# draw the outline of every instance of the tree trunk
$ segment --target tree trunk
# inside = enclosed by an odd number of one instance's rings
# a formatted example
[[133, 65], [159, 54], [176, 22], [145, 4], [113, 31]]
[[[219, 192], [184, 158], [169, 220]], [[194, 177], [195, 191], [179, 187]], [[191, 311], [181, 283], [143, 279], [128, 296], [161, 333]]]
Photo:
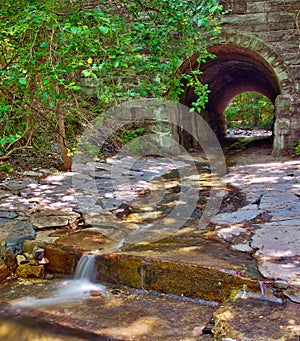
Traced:
[[[59, 130], [60, 140], [60, 144], [62, 153], [63, 161], [63, 169], [66, 171], [70, 171], [72, 166], [72, 158], [70, 157], [68, 148], [66, 146], [65, 130], [64, 117], [62, 109], [60, 102], [60, 100], [58, 100], [56, 104], [56, 112], [58, 119]], [[59, 93], [59, 89], [57, 85], [56, 90], [56, 92]]]

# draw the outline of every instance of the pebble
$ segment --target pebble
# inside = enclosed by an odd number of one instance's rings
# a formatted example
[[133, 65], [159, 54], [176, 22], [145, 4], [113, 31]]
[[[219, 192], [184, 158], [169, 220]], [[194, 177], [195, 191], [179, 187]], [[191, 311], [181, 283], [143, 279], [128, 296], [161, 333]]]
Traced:
[[23, 255], [17, 255], [16, 257], [17, 263], [18, 265], [23, 264], [24, 264], [25, 260], [26, 262], [26, 257]]
[[232, 244], [231, 247], [232, 250], [243, 252], [252, 252], [253, 250], [253, 249], [249, 244], [245, 243], [246, 244], [243, 243], [239, 244]]

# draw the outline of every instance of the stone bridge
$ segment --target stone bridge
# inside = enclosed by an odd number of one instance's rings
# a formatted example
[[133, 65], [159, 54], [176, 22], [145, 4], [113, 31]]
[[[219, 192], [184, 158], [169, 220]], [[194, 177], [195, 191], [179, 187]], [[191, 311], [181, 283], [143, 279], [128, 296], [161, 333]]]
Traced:
[[[209, 61], [202, 66], [202, 82], [209, 84], [210, 91], [209, 100], [206, 110], [202, 113], [216, 133], [219, 138], [225, 137], [226, 131], [226, 125], [224, 111], [231, 100], [237, 95], [246, 91], [253, 91], [263, 94], [273, 102], [275, 109], [275, 119], [273, 135], [273, 155], [279, 155], [290, 147], [293, 142], [300, 140], [300, 23], [300, 0], [223, 0], [219, 2], [230, 12], [224, 17], [226, 21], [223, 25], [222, 35], [218, 44], [210, 47], [210, 52], [216, 55], [215, 59]], [[196, 96], [192, 88], [186, 87], [180, 102], [190, 106]], [[198, 68], [197, 53], [181, 65], [181, 72], [189, 72], [190, 68]]]

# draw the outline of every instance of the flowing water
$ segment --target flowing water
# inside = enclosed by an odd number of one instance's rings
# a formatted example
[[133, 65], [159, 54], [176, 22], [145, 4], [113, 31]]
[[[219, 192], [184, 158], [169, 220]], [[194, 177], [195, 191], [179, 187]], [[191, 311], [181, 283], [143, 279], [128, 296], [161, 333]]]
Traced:
[[49, 306], [66, 303], [76, 303], [91, 296], [92, 293], [95, 293], [106, 296], [106, 289], [103, 285], [95, 283], [94, 282], [96, 275], [96, 269], [95, 256], [90, 254], [86, 254], [81, 257], [75, 272], [74, 279], [70, 280], [66, 280], [59, 283], [57, 291], [51, 296], [46, 298], [39, 298], [27, 297], [12, 301], [10, 303], [13, 307], [21, 309], [24, 308], [33, 308]]
[[96, 267], [95, 256], [90, 254], [85, 254], [80, 259], [75, 272], [74, 279], [77, 280], [87, 280], [91, 282], [94, 282], [96, 278]]

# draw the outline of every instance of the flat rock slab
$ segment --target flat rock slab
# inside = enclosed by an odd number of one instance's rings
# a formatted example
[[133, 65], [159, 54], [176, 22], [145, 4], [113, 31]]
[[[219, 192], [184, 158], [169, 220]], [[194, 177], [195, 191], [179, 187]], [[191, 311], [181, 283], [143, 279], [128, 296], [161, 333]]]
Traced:
[[229, 213], [222, 213], [215, 216], [211, 221], [212, 223], [217, 224], [221, 224], [240, 223], [246, 221], [252, 220], [256, 218], [261, 214], [265, 212], [260, 210], [254, 209], [255, 210], [249, 209], [242, 209], [235, 212]]
[[287, 280], [294, 283], [300, 277], [300, 225], [283, 224], [281, 221], [277, 223], [269, 223], [258, 225], [260, 229], [255, 230], [251, 244], [252, 248], [257, 249], [255, 256], [258, 261], [259, 270], [264, 277]]
[[40, 229], [50, 227], [61, 227], [66, 226], [70, 223], [71, 223], [77, 220], [76, 219], [80, 218], [80, 214], [76, 212], [70, 211], [72, 210], [64, 211], [66, 210], [45, 209], [41, 209], [31, 214], [30, 219], [32, 223], [36, 229]]
[[284, 208], [278, 209], [277, 209], [270, 211], [270, 215], [272, 216], [272, 221], [280, 221], [284, 220], [293, 219], [297, 218], [300, 219], [300, 202], [298, 202], [291, 204], [287, 204]]
[[24, 189], [31, 184], [36, 184], [37, 182], [36, 180], [29, 178], [23, 178], [21, 181], [9, 180], [2, 183], [3, 187], [8, 190], [13, 191], [17, 191], [23, 189]]
[[26, 222], [20, 221], [13, 225], [6, 240], [6, 246], [15, 254], [17, 254], [21, 252], [22, 248], [22, 244], [24, 240], [30, 240], [34, 238], [35, 234], [35, 229], [34, 231], [33, 226], [30, 222]]
[[7, 220], [12, 219], [13, 219], [19, 216], [18, 215], [16, 212], [12, 211], [8, 211], [0, 210], [0, 218], [9, 219]]
[[[43, 307], [19, 310], [7, 307], [5, 314], [1, 308], [0, 323], [0, 338], [7, 341], [42, 339], [48, 334], [49, 340], [101, 340], [162, 340], [166, 341], [185, 340], [207, 340], [207, 336], [202, 336], [202, 330], [210, 319], [216, 307], [202, 304], [198, 301], [188, 300], [151, 293], [141, 290], [107, 288], [109, 295], [108, 299], [101, 296], [91, 297], [74, 306], [70, 301], [50, 307]], [[59, 284], [56, 280], [47, 283], [43, 282], [27, 283], [26, 288], [13, 285], [14, 293], [8, 288], [1, 290], [1, 297], [5, 297], [5, 301], [21, 297], [27, 293], [34, 297], [52, 297]], [[13, 322], [16, 315], [18, 316], [18, 322]], [[34, 327], [36, 329], [28, 328], [28, 324]], [[37, 327], [42, 327], [43, 331]]]
[[22, 212], [26, 212], [31, 209], [33, 205], [27, 199], [23, 197], [20, 197], [11, 193], [9, 196], [5, 196], [0, 202], [0, 207], [2, 211], [6, 210], [11, 211]]
[[270, 193], [262, 196], [259, 206], [261, 210], [272, 210], [281, 208], [285, 207], [289, 204], [294, 204], [294, 203], [298, 204], [300, 203], [299, 199], [295, 194], [289, 193]]
[[213, 328], [214, 334], [216, 340], [247, 341], [277, 341], [281, 340], [298, 341], [300, 336], [300, 328], [299, 305], [291, 303], [281, 304], [248, 298], [249, 299], [239, 299], [230, 303], [226, 304], [218, 309], [214, 314], [216, 324]]

